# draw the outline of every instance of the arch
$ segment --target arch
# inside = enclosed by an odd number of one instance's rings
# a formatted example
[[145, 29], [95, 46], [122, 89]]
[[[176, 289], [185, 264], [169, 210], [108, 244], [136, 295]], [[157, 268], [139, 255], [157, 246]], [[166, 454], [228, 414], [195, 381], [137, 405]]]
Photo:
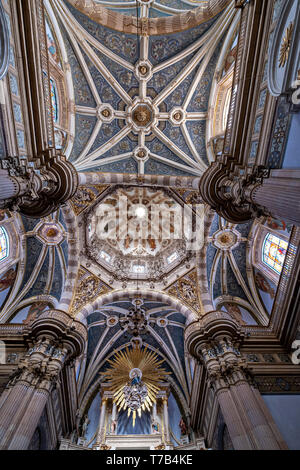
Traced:
[[139, 185], [146, 185], [162, 187], [169, 187], [189, 189], [199, 189], [200, 177], [184, 176], [176, 177], [178, 176], [144, 174], [140, 175], [129, 173], [112, 173], [90, 172], [79, 172], [79, 185], [92, 184], [106, 184]]
[[193, 311], [177, 299], [163, 292], [156, 292], [149, 289], [125, 289], [127, 290], [115, 291], [111, 292], [102, 296], [97, 299], [92, 303], [86, 306], [79, 311], [76, 316], [76, 320], [86, 323], [88, 315], [101, 308], [101, 306], [123, 299], [125, 297], [130, 297], [141, 296], [146, 299], [163, 303], [169, 305], [187, 318], [186, 325], [198, 319], [196, 312]]
[[69, 204], [61, 208], [64, 219], [69, 237], [68, 246], [68, 265], [66, 281], [64, 287], [59, 304], [59, 309], [68, 312], [72, 300], [74, 284], [75, 284], [79, 267], [80, 259], [79, 253], [80, 253], [78, 228], [76, 218], [72, 209], [71, 205]]
[[[181, 32], [195, 27], [211, 19], [221, 12], [225, 7], [231, 3], [231, 0], [209, 0], [205, 6], [200, 6], [192, 10], [187, 10], [186, 12], [167, 17], [149, 18], [143, 25], [143, 34], [151, 35], [161, 35]], [[118, 12], [110, 10], [97, 3], [95, 0], [69, 0], [70, 4], [84, 14], [97, 23], [108, 28], [121, 32], [129, 34], [141, 34], [140, 26], [137, 22], [136, 17], [129, 17]]]
[[[97, 372], [101, 370], [108, 360], [112, 359], [116, 353], [125, 349], [131, 346], [131, 342], [125, 341], [124, 343], [113, 350], [108, 354], [103, 355], [101, 358], [97, 355], [94, 360], [89, 363], [87, 367], [84, 364], [84, 371], [85, 377], [79, 388], [79, 405], [82, 415], [86, 412], [86, 408], [90, 405], [101, 386], [101, 385], [105, 380], [103, 376]], [[178, 398], [179, 403], [180, 402], [185, 413], [188, 413], [188, 389], [186, 388], [186, 394], [185, 396], [183, 382], [179, 381], [182, 387], [182, 391], [171, 377], [169, 377], [168, 381], [173, 389]], [[156, 353], [175, 374], [177, 366], [167, 354], [164, 350], [159, 349], [159, 351], [153, 346], [145, 341], [144, 346], [148, 349]], [[91, 366], [92, 368], [92, 373], [86, 375], [86, 373]], [[184, 381], [187, 378], [182, 377]], [[94, 377], [98, 377], [96, 381]]]
[[229, 87], [232, 88], [232, 81], [233, 69], [231, 72], [231, 78], [226, 75], [223, 78], [222, 75], [227, 56], [232, 44], [234, 37], [237, 33], [241, 17], [241, 10], [237, 10], [224, 41], [219, 57], [212, 82], [208, 106], [208, 118], [206, 122], [206, 148], [209, 161], [211, 162], [215, 161], [219, 146], [223, 150], [224, 136], [221, 135], [220, 127], [219, 125], [216, 133], [213, 127], [215, 127], [214, 122], [217, 118], [220, 123], [222, 120], [222, 114], [218, 109], [218, 105], [222, 111], [224, 107], [224, 94]]
[[[51, 65], [51, 71], [52, 75], [55, 74], [56, 81], [61, 95], [67, 97], [67, 100], [62, 99], [62, 105], [60, 109], [61, 113], [61, 120], [60, 124], [61, 129], [57, 129], [58, 133], [66, 133], [66, 139], [64, 153], [67, 158], [70, 156], [73, 145], [75, 132], [75, 110], [73, 105], [69, 106], [66, 102], [75, 103], [73, 80], [67, 52], [60, 27], [49, 0], [44, 0], [44, 3], [50, 25], [56, 41], [56, 45], [59, 50], [59, 54], [61, 62], [61, 67], [57, 66]], [[53, 60], [52, 64], [56, 64]]]
[[14, 307], [12, 311], [9, 311], [9, 317], [6, 318], [6, 322], [9, 323], [16, 323], [12, 321], [14, 320], [14, 318], [23, 310], [27, 307], [29, 307], [33, 306], [37, 304], [43, 304], [48, 305], [48, 309], [54, 308], [52, 309], [57, 309], [58, 305], [58, 302], [56, 298], [50, 295], [44, 294], [40, 294], [42, 295], [39, 295], [24, 299], [16, 305]]
[[8, 257], [4, 259], [2, 263], [0, 261], [0, 277], [5, 276], [11, 269], [15, 270], [16, 276], [7, 297], [2, 305], [0, 304], [0, 323], [5, 323], [8, 319], [10, 315], [9, 311], [11, 305], [15, 299], [25, 274], [26, 264], [26, 246], [25, 231], [20, 214], [14, 213], [9, 215], [8, 219], [4, 220], [2, 227], [5, 227], [9, 240], [10, 248], [10, 252]]
[[[206, 242], [199, 255], [199, 260], [197, 263], [197, 268], [198, 282], [202, 305], [204, 313], [208, 313], [214, 310], [213, 300], [211, 296], [208, 280], [207, 273], [207, 249], [208, 245]], [[204, 240], [207, 240], [210, 230], [215, 214], [208, 205], [206, 208], [206, 213], [204, 231]]]

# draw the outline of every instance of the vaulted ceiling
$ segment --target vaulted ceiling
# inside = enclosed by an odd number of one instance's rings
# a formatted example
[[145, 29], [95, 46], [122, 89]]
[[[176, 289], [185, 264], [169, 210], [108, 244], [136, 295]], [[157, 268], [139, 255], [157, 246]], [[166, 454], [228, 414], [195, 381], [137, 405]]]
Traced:
[[[74, 109], [75, 129], [74, 144], [68, 149], [69, 157], [78, 171], [96, 171], [146, 174], [201, 175], [209, 164], [206, 148], [206, 134], [207, 116], [211, 87], [222, 45], [229, 27], [236, 12], [231, 4], [219, 14], [189, 30], [178, 33], [158, 36], [127, 34], [110, 29], [94, 21], [66, 1], [51, 0], [52, 19], [62, 34], [60, 47], [64, 48], [71, 68], [75, 105]], [[139, 21], [159, 15], [176, 14], [180, 9], [185, 10], [208, 3], [184, 1], [138, 2]], [[109, 2], [111, 9], [121, 9], [124, 14], [136, 14], [136, 2]], [[107, 6], [106, 2], [97, 3]]]
[[190, 378], [187, 373], [186, 369], [183, 333], [186, 320], [184, 316], [171, 307], [160, 302], [154, 302], [138, 299], [144, 312], [147, 323], [146, 333], [140, 332], [137, 338], [131, 335], [126, 329], [122, 328], [123, 321], [128, 316], [129, 310], [133, 308], [136, 300], [125, 299], [103, 306], [97, 311], [88, 317], [88, 324], [89, 338], [86, 353], [86, 361], [80, 375], [79, 380], [82, 396], [98, 377], [99, 371], [107, 368], [107, 360], [119, 349], [132, 345], [135, 340], [141, 341], [143, 345], [157, 352], [160, 351], [160, 355], [165, 361], [165, 366], [172, 374], [171, 378], [179, 392], [187, 402], [190, 384]]

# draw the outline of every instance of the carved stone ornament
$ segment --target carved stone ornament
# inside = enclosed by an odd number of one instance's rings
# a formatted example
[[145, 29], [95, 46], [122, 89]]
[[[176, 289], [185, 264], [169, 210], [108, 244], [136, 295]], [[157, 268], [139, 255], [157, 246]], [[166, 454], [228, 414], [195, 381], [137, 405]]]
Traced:
[[265, 207], [261, 207], [254, 203], [252, 199], [252, 192], [263, 183], [264, 178], [268, 178], [270, 170], [262, 166], [255, 166], [250, 174], [247, 173], [245, 168], [235, 167], [229, 156], [225, 155], [211, 165], [201, 178], [199, 189], [203, 200], [222, 217], [232, 223], [241, 223], [260, 216], [270, 214]]
[[26, 215], [35, 218], [45, 217], [53, 212], [62, 204], [71, 198], [74, 194], [78, 185], [78, 177], [77, 172], [70, 162], [54, 148], [50, 148], [41, 155], [34, 162], [29, 162], [26, 157], [8, 157], [0, 161], [0, 169], [4, 170], [1, 175], [1, 180], [4, 185], [7, 181], [7, 187], [14, 186], [14, 192], [6, 199], [2, 198], [0, 201], [0, 207], [21, 212]]

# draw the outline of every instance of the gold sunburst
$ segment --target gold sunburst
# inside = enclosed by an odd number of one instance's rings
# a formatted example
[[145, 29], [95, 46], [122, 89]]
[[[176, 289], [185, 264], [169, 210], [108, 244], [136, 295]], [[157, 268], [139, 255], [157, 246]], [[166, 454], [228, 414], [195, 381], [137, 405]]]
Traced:
[[[107, 360], [112, 367], [102, 373], [110, 383], [111, 389], [113, 393], [115, 402], [119, 411], [128, 409], [128, 416], [130, 416], [132, 411], [133, 427], [135, 423], [137, 413], [140, 418], [142, 411], [149, 410], [156, 401], [156, 396], [159, 389], [159, 382], [171, 373], [160, 367], [163, 361], [159, 359], [156, 353], [146, 348], [142, 349], [139, 347], [132, 349], [127, 348], [123, 351], [119, 351], [112, 360]], [[129, 384], [129, 374], [133, 369], [137, 369], [141, 371], [143, 384], [147, 387], [148, 394], [144, 402], [140, 408], [136, 410], [132, 410], [127, 404], [124, 393], [124, 388]]]
[[279, 62], [279, 67], [281, 68], [285, 66], [287, 62], [289, 56], [293, 31], [294, 25], [292, 21], [286, 30], [285, 36], [283, 37], [280, 49]]

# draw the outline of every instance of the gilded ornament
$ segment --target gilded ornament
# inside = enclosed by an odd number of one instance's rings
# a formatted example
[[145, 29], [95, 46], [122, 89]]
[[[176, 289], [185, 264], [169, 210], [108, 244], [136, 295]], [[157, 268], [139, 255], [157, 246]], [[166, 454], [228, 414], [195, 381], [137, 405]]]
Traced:
[[140, 70], [141, 75], [146, 75], [148, 71], [148, 70], [147, 66], [143, 65], [139, 67], [139, 72]]
[[150, 122], [151, 118], [151, 113], [148, 107], [144, 105], [140, 105], [134, 110], [133, 115], [133, 120], [137, 125], [141, 126], [145, 126]]
[[280, 68], [285, 67], [286, 63], [287, 63], [290, 51], [292, 37], [294, 26], [293, 22], [292, 21], [286, 30], [285, 36], [283, 38], [280, 49], [279, 62], [279, 66]]
[[101, 113], [103, 116], [107, 118], [110, 117], [111, 114], [109, 110], [108, 109], [104, 109]]
[[136, 415], [141, 416], [142, 412], [150, 409], [156, 401], [156, 396], [159, 391], [159, 383], [167, 377], [170, 373], [160, 367], [164, 360], [159, 360], [158, 356], [152, 351], [138, 347], [130, 350], [127, 346], [125, 352], [119, 351], [112, 360], [107, 360], [111, 366], [103, 374], [109, 382], [114, 396], [114, 403], [116, 403], [118, 410], [128, 410], [128, 417], [132, 414], [133, 426], [135, 426]]

